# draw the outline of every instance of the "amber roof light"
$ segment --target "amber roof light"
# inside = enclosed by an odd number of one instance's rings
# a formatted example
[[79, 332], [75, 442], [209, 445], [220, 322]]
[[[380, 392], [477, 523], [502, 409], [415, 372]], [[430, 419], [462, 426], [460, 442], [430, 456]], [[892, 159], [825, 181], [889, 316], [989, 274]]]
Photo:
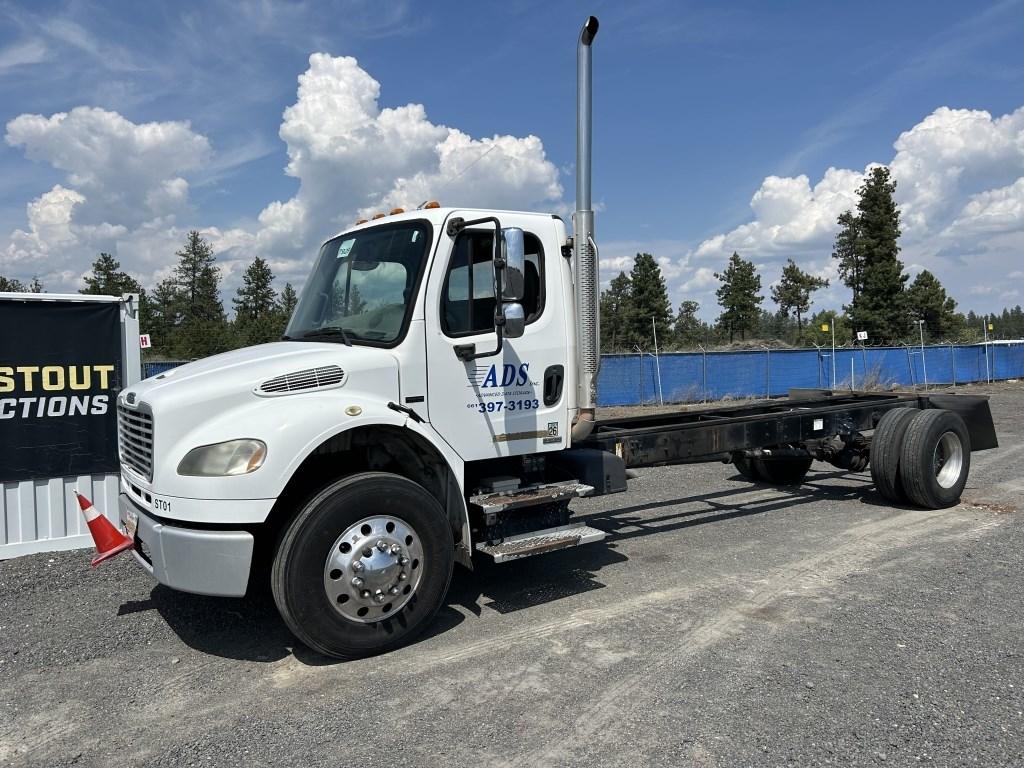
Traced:
[[383, 218], [387, 215], [383, 213], [375, 213], [372, 217], [373, 220], [375, 220]]
[[406, 211], [402, 208], [398, 207], [399, 208], [394, 208], [391, 210], [389, 215], [394, 215], [403, 213]]
[[426, 203], [423, 207], [425, 209], [436, 209], [441, 207], [439, 201], [431, 201]]

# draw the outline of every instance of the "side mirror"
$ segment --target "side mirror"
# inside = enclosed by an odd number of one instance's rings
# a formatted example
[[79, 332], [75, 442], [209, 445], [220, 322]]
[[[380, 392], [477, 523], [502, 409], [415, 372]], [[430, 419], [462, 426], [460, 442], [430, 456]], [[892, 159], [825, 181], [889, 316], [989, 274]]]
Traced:
[[525, 313], [522, 305], [518, 302], [504, 303], [502, 310], [504, 318], [503, 335], [507, 338], [519, 338], [524, 334], [525, 328]]
[[501, 300], [505, 302], [517, 302], [522, 300], [525, 287], [525, 257], [524, 234], [522, 229], [512, 227], [502, 229], [502, 256], [504, 263], [502, 278], [502, 293]]

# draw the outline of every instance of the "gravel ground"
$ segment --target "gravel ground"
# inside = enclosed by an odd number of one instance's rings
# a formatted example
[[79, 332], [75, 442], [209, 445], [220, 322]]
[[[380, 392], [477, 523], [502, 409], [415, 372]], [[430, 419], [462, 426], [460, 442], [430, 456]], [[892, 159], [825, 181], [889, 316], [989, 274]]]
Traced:
[[155, 585], [126, 557], [91, 571], [86, 551], [40, 555], [0, 563], [0, 765], [306, 766], [564, 765], [597, 766], [1023, 765], [1024, 761], [1024, 599], [1020, 588], [1024, 549], [1020, 463], [1024, 458], [1024, 384], [996, 387], [992, 402], [1002, 448], [976, 455], [962, 505], [941, 512], [884, 506], [866, 474], [846, 475], [820, 464], [802, 487], [787, 490], [751, 484], [720, 464], [645, 470], [624, 495], [580, 501], [576, 512], [610, 533], [608, 542], [469, 573], [458, 568], [449, 599], [427, 637], [386, 657], [337, 664], [296, 645], [266, 598], [246, 601], [185, 596]]

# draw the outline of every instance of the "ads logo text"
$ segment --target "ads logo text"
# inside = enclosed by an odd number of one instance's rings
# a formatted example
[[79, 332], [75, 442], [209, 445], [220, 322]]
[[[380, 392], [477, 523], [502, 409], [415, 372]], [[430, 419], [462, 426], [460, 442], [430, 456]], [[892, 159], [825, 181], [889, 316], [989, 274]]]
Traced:
[[530, 383], [528, 371], [529, 363], [522, 363], [517, 366], [512, 364], [505, 364], [500, 366], [495, 364], [485, 367], [478, 367], [471, 381], [470, 386], [477, 386], [482, 389], [491, 388], [517, 386], [523, 386]]

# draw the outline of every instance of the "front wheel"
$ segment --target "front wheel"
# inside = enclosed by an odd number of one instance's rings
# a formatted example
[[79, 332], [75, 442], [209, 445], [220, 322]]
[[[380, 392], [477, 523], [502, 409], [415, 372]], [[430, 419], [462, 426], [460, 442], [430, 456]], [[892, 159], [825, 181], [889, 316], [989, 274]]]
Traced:
[[452, 575], [454, 547], [450, 526], [438, 501], [422, 487], [408, 479], [388, 473], [374, 472], [351, 476], [330, 485], [307, 504], [285, 530], [274, 556], [271, 584], [275, 602], [287, 626], [304, 643], [317, 652], [344, 660], [385, 652], [409, 641], [425, 629], [443, 602]]

